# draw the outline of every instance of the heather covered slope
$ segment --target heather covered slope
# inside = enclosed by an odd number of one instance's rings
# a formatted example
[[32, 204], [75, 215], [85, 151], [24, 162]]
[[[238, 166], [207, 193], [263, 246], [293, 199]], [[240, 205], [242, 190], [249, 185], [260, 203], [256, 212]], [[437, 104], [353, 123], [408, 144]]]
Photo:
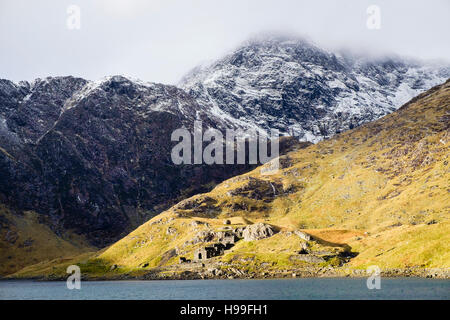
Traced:
[[[263, 273], [292, 272], [309, 272], [314, 275], [324, 268], [337, 267], [361, 268], [375, 264], [383, 268], [450, 268], [450, 169], [449, 164], [450, 132], [450, 80], [415, 98], [397, 111], [381, 119], [304, 149], [297, 149], [280, 158], [281, 170], [273, 175], [261, 175], [261, 168], [225, 181], [206, 194], [201, 194], [185, 200], [146, 223], [110, 247], [92, 256], [31, 266], [14, 275], [18, 277], [43, 276], [57, 277], [63, 275], [68, 264], [78, 263], [85, 275], [113, 277], [156, 274], [182, 276], [186, 269], [196, 272], [213, 272], [213, 276], [241, 273], [257, 277]], [[188, 267], [177, 262], [180, 256], [192, 259], [195, 250], [209, 241], [201, 239], [202, 232], [218, 232], [226, 228], [245, 228], [258, 222], [263, 223], [274, 231], [273, 235], [250, 241], [240, 240], [222, 255], [209, 260], [204, 267], [192, 264]], [[313, 235], [310, 240], [298, 236], [298, 230]], [[231, 224], [224, 226], [224, 219], [229, 219]], [[308, 255], [300, 254], [304, 248]]]

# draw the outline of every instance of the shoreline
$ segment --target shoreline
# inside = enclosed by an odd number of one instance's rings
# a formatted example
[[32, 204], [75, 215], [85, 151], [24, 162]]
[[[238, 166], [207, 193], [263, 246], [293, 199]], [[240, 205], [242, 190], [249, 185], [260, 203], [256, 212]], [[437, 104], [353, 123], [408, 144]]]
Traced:
[[[167, 271], [151, 271], [147, 273], [133, 275], [128, 273], [120, 274], [91, 275], [87, 274], [81, 275], [81, 281], [122, 281], [139, 280], [143, 281], [160, 280], [259, 280], [317, 278], [315, 279], [332, 278], [367, 278], [373, 275], [373, 273], [369, 273], [364, 269], [334, 268], [327, 268], [314, 271], [297, 270], [288, 270], [276, 272], [270, 272], [259, 274], [250, 274], [237, 270], [228, 273], [216, 274], [211, 270], [191, 271], [186, 271], [179, 273], [164, 273]], [[421, 268], [395, 269], [381, 269], [380, 278], [414, 278], [450, 280], [450, 268]], [[33, 276], [30, 277], [10, 276], [0, 277], [0, 281], [31, 281], [65, 281], [69, 275], [57, 275]]]

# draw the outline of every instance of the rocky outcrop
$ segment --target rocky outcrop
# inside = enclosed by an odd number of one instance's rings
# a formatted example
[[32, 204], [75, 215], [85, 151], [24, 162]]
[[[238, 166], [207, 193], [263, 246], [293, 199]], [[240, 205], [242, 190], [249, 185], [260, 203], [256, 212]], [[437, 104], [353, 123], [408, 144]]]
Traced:
[[246, 227], [243, 231], [243, 239], [246, 241], [251, 241], [264, 239], [270, 237], [276, 233], [276, 232], [272, 226], [262, 223], [257, 223]]
[[273, 236], [277, 232], [274, 227], [270, 225], [262, 223], [257, 223], [250, 225], [246, 226], [222, 231], [215, 231], [211, 229], [204, 230], [197, 232], [195, 236], [190, 240], [185, 243], [185, 246], [194, 244], [215, 242], [224, 244], [225, 245], [234, 245], [236, 241], [238, 241], [242, 239], [246, 241], [251, 241], [264, 239]]
[[190, 244], [205, 243], [213, 241], [216, 237], [216, 233], [214, 231], [210, 230], [203, 230], [205, 231], [201, 231], [196, 234], [193, 239], [191, 239], [188, 243]]
[[280, 185], [274, 182], [259, 179], [251, 177], [247, 177], [245, 183], [241, 186], [237, 188], [231, 190], [226, 193], [230, 196], [241, 196], [252, 199], [257, 200], [273, 200], [279, 193], [281, 188]]
[[295, 233], [294, 234], [298, 236], [302, 239], [306, 241], [308, 241], [312, 240], [312, 239], [311, 235], [307, 234], [307, 233], [297, 230], [293, 232]]
[[220, 209], [216, 207], [217, 200], [207, 196], [199, 195], [182, 201], [173, 207], [173, 210], [178, 213], [179, 216], [186, 215], [190, 215], [194, 214], [197, 216], [209, 216], [213, 215]]

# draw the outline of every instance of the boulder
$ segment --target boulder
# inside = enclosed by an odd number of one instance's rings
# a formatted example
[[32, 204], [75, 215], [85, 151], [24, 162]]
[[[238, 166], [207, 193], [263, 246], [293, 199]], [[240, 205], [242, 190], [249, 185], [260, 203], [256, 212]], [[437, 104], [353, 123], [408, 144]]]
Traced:
[[168, 235], [172, 235], [177, 233], [177, 229], [172, 227], [168, 227], [166, 233]]
[[264, 239], [270, 237], [274, 235], [275, 231], [272, 226], [265, 224], [261, 223], [257, 223], [246, 227], [243, 231], [243, 237], [245, 241], [251, 241]]
[[306, 242], [302, 242], [300, 245], [300, 249], [301, 248], [299, 252], [299, 254], [307, 254], [309, 253], [308, 244]]
[[311, 235], [308, 234], [304, 232], [297, 230], [293, 232], [295, 233], [293, 234], [295, 234], [301, 238], [302, 239], [306, 241], [310, 241], [312, 239]]

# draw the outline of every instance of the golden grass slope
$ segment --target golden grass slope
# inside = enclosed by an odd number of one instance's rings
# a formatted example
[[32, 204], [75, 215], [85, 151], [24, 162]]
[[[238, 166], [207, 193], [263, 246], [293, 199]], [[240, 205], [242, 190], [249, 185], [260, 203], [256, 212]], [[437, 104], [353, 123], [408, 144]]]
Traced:
[[[412, 100], [397, 111], [383, 118], [304, 149], [295, 150], [280, 158], [281, 168], [275, 175], [261, 175], [261, 168], [221, 183], [210, 192], [187, 199], [146, 223], [121, 240], [104, 250], [81, 262], [92, 274], [118, 273], [141, 274], [153, 268], [174, 265], [178, 262], [172, 250], [176, 249], [178, 254], [191, 258], [195, 246], [185, 245], [200, 230], [207, 228], [220, 229], [224, 218], [232, 219], [232, 224], [239, 226], [257, 222], [269, 223], [283, 232], [261, 241], [240, 242], [223, 256], [215, 259], [222, 262], [241, 261], [241, 268], [250, 268], [259, 264], [282, 268], [294, 265], [290, 257], [298, 251], [301, 240], [290, 235], [289, 231], [303, 229], [320, 239], [317, 250], [350, 250], [359, 254], [346, 265], [352, 268], [362, 268], [375, 263], [383, 268], [431, 267], [450, 268], [450, 168], [449, 164], [450, 130], [450, 80]], [[16, 276], [36, 275], [44, 272], [44, 266], [29, 269]], [[52, 269], [55, 274], [64, 268], [62, 264]], [[110, 265], [118, 267], [110, 272]], [[204, 224], [193, 223], [194, 219]]]

